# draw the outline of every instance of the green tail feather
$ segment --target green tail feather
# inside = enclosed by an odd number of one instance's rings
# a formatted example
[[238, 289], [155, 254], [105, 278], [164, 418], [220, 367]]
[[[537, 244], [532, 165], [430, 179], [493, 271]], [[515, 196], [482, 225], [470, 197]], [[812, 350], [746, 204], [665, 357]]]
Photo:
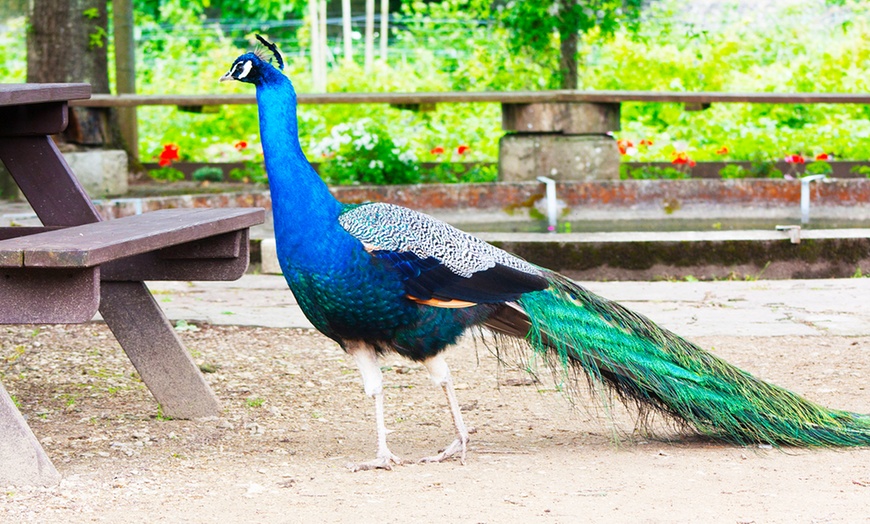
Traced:
[[798, 446], [847, 446], [870, 445], [870, 416], [824, 408], [780, 387], [762, 381], [716, 357], [638, 314], [596, 295], [557, 275], [551, 274], [552, 286], [547, 290], [526, 294], [518, 301], [532, 321], [528, 341], [536, 351], [557, 357], [562, 363], [581, 367], [592, 380], [607, 383], [621, 395], [685, 421], [702, 434], [741, 444], [758, 443]]

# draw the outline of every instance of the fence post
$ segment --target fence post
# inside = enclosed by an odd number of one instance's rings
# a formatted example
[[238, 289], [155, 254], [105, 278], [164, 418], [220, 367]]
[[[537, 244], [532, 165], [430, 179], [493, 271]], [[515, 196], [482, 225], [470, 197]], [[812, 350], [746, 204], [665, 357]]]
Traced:
[[[135, 94], [136, 90], [135, 73], [135, 45], [133, 31], [133, 12], [131, 0], [113, 0], [113, 14], [116, 80], [116, 89], [118, 94]], [[138, 143], [137, 110], [136, 106], [116, 108], [121, 134], [129, 155], [134, 162], [138, 160]]]
[[620, 103], [547, 102], [543, 103], [502, 103], [503, 129], [509, 132], [501, 138], [499, 145], [499, 180], [504, 181], [519, 181], [534, 180], [541, 175], [558, 180], [618, 179], [619, 175], [619, 154], [616, 142], [608, 133], [620, 130]]

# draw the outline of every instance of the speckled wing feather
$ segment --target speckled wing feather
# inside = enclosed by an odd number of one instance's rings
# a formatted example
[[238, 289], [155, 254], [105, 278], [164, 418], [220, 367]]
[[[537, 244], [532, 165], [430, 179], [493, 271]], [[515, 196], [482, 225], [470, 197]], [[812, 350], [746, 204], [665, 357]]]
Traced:
[[544, 289], [549, 285], [541, 269], [430, 216], [396, 205], [381, 203], [372, 203], [347, 207], [339, 217], [339, 223], [346, 231], [358, 239], [372, 255], [385, 261], [402, 274], [410, 297], [434, 305], [445, 305], [440, 302], [462, 301], [469, 305], [477, 303], [494, 303], [514, 300], [524, 293]]

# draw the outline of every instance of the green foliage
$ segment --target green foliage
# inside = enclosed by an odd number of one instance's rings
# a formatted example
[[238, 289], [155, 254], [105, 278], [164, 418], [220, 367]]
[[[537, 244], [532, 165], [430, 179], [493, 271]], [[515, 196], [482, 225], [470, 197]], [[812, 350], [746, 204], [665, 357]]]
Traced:
[[652, 165], [644, 165], [638, 168], [631, 168], [623, 163], [620, 167], [620, 178], [624, 180], [631, 179], [643, 180], [644, 179], [685, 179], [690, 178], [690, 174], [686, 170], [673, 167], [663, 167]]
[[[694, 25], [684, 11], [689, 0], [659, 0], [645, 5], [642, 24], [630, 27], [607, 23], [582, 33], [578, 52], [581, 88], [592, 90], [867, 93], [870, 88], [870, 5], [847, 0], [827, 2], [797, 1], [763, 16], [722, 6], [714, 23]], [[340, 60], [330, 65], [328, 92], [400, 92], [464, 90], [538, 90], [559, 86], [558, 12], [543, 9], [543, 0], [492, 4], [487, 0], [446, 0], [442, 2], [405, 2], [400, 22], [391, 31], [389, 63], [376, 62], [372, 74]], [[686, 152], [694, 161], [739, 160], [754, 162], [746, 176], [781, 176], [772, 162], [797, 152], [811, 158], [824, 150], [839, 159], [870, 159], [870, 107], [863, 105], [716, 104], [704, 111], [686, 112], [680, 104], [624, 103], [619, 138], [651, 141], [656, 145], [634, 149], [625, 161], [669, 162], [676, 152]], [[134, 0], [137, 32], [137, 86], [142, 94], [251, 93], [250, 85], [215, 82], [238, 54], [251, 48], [249, 30], [267, 30], [285, 54], [287, 73], [300, 93], [311, 92], [310, 71], [306, 28], [288, 23], [304, 14], [307, 2], [271, 0]], [[472, 150], [461, 161], [495, 162], [501, 130], [499, 104], [441, 104], [433, 111], [404, 111], [382, 105], [301, 105], [299, 112], [303, 146], [308, 153], [338, 125], [368, 119], [375, 121], [387, 137], [402, 137], [408, 150], [422, 160], [438, 144], [468, 144]], [[234, 105], [220, 107], [216, 113], [183, 113], [168, 105], [139, 108], [140, 158], [153, 161], [166, 143], [177, 144], [188, 161], [247, 162], [235, 176], [264, 182], [255, 107]], [[7, 82], [23, 82], [26, 77], [25, 18], [3, 20], [0, 28], [0, 78]], [[609, 21], [616, 0], [594, 0], [601, 12], [580, 13], [584, 20]], [[450, 166], [420, 175], [422, 181], [460, 179]], [[492, 172], [461, 176], [461, 180], [486, 179]], [[233, 148], [241, 140], [251, 145], [244, 150]], [[527, 34], [515, 30], [525, 23]], [[220, 27], [210, 20], [228, 22]]]
[[358, 184], [412, 184], [420, 181], [420, 169], [415, 155], [407, 149], [405, 141], [399, 139], [393, 140], [383, 129], [368, 118], [351, 123], [340, 124], [332, 128], [329, 136], [318, 143], [313, 149], [314, 157], [322, 160], [320, 167], [320, 174], [328, 183], [341, 185]]
[[205, 181], [214, 182], [219, 182], [223, 180], [223, 171], [220, 167], [203, 166], [193, 171], [191, 176], [193, 180], [201, 182]]
[[102, 48], [105, 44], [105, 39], [108, 38], [108, 34], [106, 30], [102, 27], [96, 27], [93, 32], [89, 33], [88, 37], [89, 39], [89, 49], [98, 48]]
[[[621, 25], [625, 24], [634, 29], [642, 4], [641, 0], [586, 0], [582, 2], [574, 0], [524, 0], [507, 2], [499, 13], [499, 18], [504, 27], [510, 31], [509, 43], [511, 51], [516, 55], [525, 52], [534, 60], [546, 64], [558, 59], [560, 52], [560, 41], [571, 35], [593, 33], [599, 38], [612, 36]], [[552, 87], [557, 87], [563, 83], [559, 82]], [[559, 77], [565, 72], [560, 72]]]
[[815, 174], [830, 175], [833, 173], [833, 169], [831, 165], [827, 162], [823, 161], [817, 161], [806, 164], [805, 169], [805, 173], [808, 175]]
[[0, 23], [5, 24], [5, 28], [0, 25], [0, 78], [4, 82], [21, 83], [26, 81], [26, 42], [24, 36], [26, 32], [26, 19], [21, 17], [4, 20], [0, 19]]
[[289, 20], [295, 18], [302, 18], [302, 11], [307, 3], [300, 0], [295, 1], [279, 0], [133, 0], [134, 8], [136, 12], [159, 22], [173, 22], [180, 18], [187, 18], [190, 14], [225, 20], [251, 19], [256, 20]]
[[440, 162], [429, 168], [421, 168], [421, 181], [429, 183], [478, 183], [493, 182], [497, 180], [498, 174], [498, 166], [495, 164], [470, 164], [454, 162]]
[[749, 170], [748, 176], [754, 178], [777, 178], [782, 176], [782, 172], [777, 168], [775, 166], [775, 161], [766, 158], [760, 153], [754, 153], [751, 158], [751, 162]]
[[229, 176], [233, 180], [263, 184], [267, 184], [268, 181], [264, 165], [262, 161], [246, 160], [242, 168], [234, 168], [230, 171]]
[[853, 166], [849, 172], [865, 176], [870, 179], [870, 166], [862, 165], [857, 166]]
[[175, 168], [169, 167], [162, 167], [157, 169], [153, 169], [148, 172], [149, 177], [156, 181], [165, 182], [173, 182], [185, 180], [185, 176], [183, 172]]
[[720, 177], [724, 179], [729, 179], [746, 178], [750, 172], [741, 166], [737, 164], [730, 164], [722, 168], [719, 172]]

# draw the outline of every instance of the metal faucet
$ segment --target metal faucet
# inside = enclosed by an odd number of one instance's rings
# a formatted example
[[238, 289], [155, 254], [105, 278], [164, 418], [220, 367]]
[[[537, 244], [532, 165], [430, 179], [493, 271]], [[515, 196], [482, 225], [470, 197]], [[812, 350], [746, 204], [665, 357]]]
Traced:
[[546, 185], [546, 199], [548, 222], [548, 232], [556, 232], [557, 228], [558, 213], [558, 209], [556, 193], [556, 180], [544, 176], [540, 176], [536, 179]]
[[810, 183], [814, 181], [819, 181], [824, 180], [828, 177], [824, 174], [808, 175], [801, 178], [801, 224], [805, 224], [809, 223], [810, 203]]

